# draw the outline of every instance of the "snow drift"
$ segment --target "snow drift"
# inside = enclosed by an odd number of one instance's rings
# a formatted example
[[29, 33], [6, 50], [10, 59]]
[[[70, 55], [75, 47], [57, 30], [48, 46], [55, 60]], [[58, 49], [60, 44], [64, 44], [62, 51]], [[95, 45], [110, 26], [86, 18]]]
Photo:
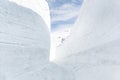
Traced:
[[73, 28], [72, 27], [72, 31], [70, 37], [64, 41], [64, 42], [61, 46], [57, 48], [56, 58], [56, 62], [65, 67], [70, 69], [74, 71], [76, 78], [76, 80], [119, 80], [120, 78], [118, 75], [120, 74], [120, 58], [119, 60], [120, 54], [120, 1], [118, 0], [85, 0], [82, 6], [80, 13], [80, 15]]

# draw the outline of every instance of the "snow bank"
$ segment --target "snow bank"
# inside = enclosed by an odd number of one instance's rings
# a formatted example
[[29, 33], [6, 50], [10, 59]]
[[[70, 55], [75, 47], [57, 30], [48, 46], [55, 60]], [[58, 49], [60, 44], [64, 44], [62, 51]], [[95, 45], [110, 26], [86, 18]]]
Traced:
[[74, 80], [74, 78], [69, 70], [67, 70], [59, 66], [54, 63], [50, 63], [49, 61], [50, 47], [50, 34], [47, 26], [43, 19], [38, 15], [31, 10], [28, 9], [17, 5], [17, 4], [10, 2], [9, 2], [6, 0], [0, 0], [0, 80]]
[[85, 51], [86, 50], [97, 46], [104, 45], [106, 43], [119, 39], [120, 31], [120, 4], [119, 6], [120, 2], [119, 0], [99, 0], [93, 1], [85, 0], [85, 1], [81, 9], [79, 18], [78, 19], [73, 29], [70, 38], [65, 41], [63, 45], [58, 48], [58, 52], [57, 55], [58, 57], [62, 57], [77, 53], [81, 51]]
[[[38, 15], [31, 10], [21, 7], [13, 3], [7, 2], [9, 1], [0, 0], [0, 74], [4, 75], [0, 78], [8, 78], [10, 80], [16, 80], [15, 77], [16, 77], [23, 74], [34, 72], [35, 70], [40, 68], [40, 70], [43, 66], [40, 65], [45, 65], [49, 60], [50, 39], [49, 35], [49, 31], [47, 26], [43, 19]], [[24, 80], [26, 79], [22, 79], [20, 80]], [[7, 80], [7, 79], [3, 79], [5, 80]]]
[[57, 48], [56, 59], [56, 63], [68, 69], [73, 71], [75, 75], [76, 80], [119, 80], [120, 78], [119, 76], [120, 72], [120, 58], [119, 60], [120, 54], [120, 10], [120, 0], [85, 0], [80, 12], [80, 15], [74, 26], [72, 31], [70, 37], [66, 40], [64, 42], [61, 46]]

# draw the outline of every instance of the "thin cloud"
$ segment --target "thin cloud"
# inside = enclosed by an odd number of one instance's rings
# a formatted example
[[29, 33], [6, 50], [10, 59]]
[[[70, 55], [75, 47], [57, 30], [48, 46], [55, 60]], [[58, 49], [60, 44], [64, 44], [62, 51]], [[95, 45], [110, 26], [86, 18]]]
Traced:
[[77, 16], [79, 13], [78, 14], [80, 7], [81, 6], [77, 6], [72, 4], [64, 4], [64, 5], [60, 7], [53, 10], [51, 10], [52, 16], [52, 21], [51, 19], [52, 23], [59, 21], [65, 21]]
[[[58, 25], [58, 28], [62, 25], [60, 24], [64, 25], [65, 23], [66, 22], [72, 21], [70, 20], [72, 19], [76, 20], [74, 19], [78, 16], [81, 4], [83, 0], [47, 0], [50, 6], [51, 18], [51, 20], [52, 28], [56, 28]], [[61, 24], [57, 22], [64, 22], [64, 24], [61, 23]], [[73, 22], [72, 22], [69, 24], [73, 24]], [[67, 22], [66, 25], [67, 24], [68, 24]], [[57, 25], [54, 25], [55, 24]]]

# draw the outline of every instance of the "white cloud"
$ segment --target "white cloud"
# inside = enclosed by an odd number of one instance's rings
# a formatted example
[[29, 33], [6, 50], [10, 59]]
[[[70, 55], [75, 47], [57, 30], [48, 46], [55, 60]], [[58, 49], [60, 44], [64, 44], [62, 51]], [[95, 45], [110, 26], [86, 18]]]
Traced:
[[78, 6], [71, 4], [65, 4], [60, 7], [52, 9], [51, 12], [54, 16], [52, 18], [52, 23], [58, 21], [66, 21], [72, 18], [77, 16], [79, 14], [80, 6]]

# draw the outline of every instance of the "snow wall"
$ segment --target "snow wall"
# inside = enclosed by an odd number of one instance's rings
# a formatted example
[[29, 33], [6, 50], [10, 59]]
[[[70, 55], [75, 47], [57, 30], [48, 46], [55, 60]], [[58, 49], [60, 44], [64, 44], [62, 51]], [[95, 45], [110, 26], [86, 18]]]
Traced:
[[56, 63], [70, 70], [73, 70], [75, 76], [75, 80], [119, 80], [120, 78], [119, 74], [120, 74], [120, 30], [120, 0], [85, 0], [80, 11], [80, 15], [73, 28], [72, 29], [71, 35], [65, 40], [61, 46], [57, 48], [56, 57]]
[[23, 7], [20, 5], [10, 2], [6, 0], [0, 0], [0, 80], [75, 80], [72, 74], [72, 72], [66, 69], [65, 69], [58, 65], [49, 61], [50, 49], [50, 35], [47, 23], [49, 23], [44, 21], [43, 17], [42, 17], [31, 10], [27, 8]]
[[103, 45], [107, 43], [112, 42], [119, 39], [120, 29], [120, 1], [118, 0], [94, 0], [96, 1], [85, 0], [82, 6], [80, 13], [80, 15], [74, 26], [71, 31], [72, 31], [70, 37], [64, 41], [63, 45], [59, 47], [58, 48], [56, 56], [56, 58], [59, 57], [63, 57], [83, 51], [85, 51], [92, 48]]
[[34, 11], [35, 12], [40, 15], [47, 25], [50, 31], [51, 26], [50, 28], [50, 13], [48, 4], [46, 0], [9, 0], [9, 1], [17, 3], [17, 4], [30, 9]]
[[[30, 77], [25, 78], [25, 75], [23, 78], [23, 74], [29, 73], [26, 75], [32, 75], [32, 74], [36, 69], [40, 69], [49, 61], [50, 37], [48, 28], [46, 24], [42, 18], [31, 10], [28, 9], [17, 5], [17, 4], [9, 2], [6, 0], [0, 0], [0, 80], [39, 80], [37, 79], [26, 79]], [[19, 79], [18, 77], [19, 75]]]

